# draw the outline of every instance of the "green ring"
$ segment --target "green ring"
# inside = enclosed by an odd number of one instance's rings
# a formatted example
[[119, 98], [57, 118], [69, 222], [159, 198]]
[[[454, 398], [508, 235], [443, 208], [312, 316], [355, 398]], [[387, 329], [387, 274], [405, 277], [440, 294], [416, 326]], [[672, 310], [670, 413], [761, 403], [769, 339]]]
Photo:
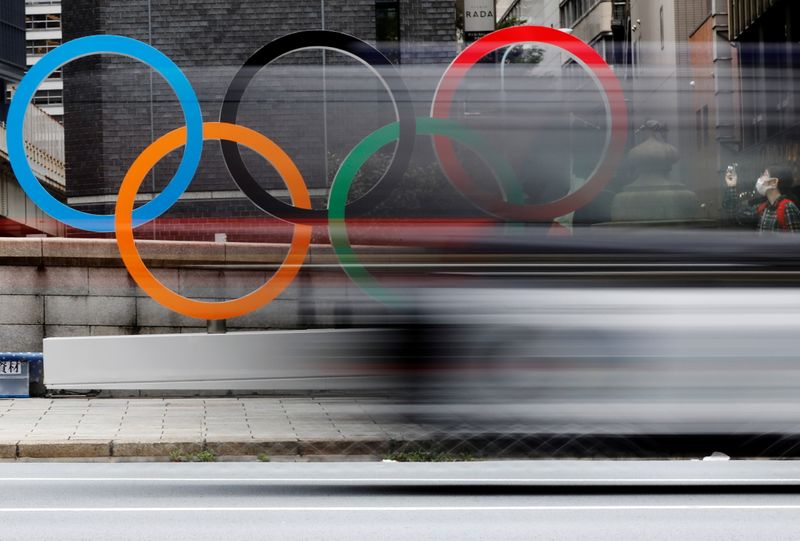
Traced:
[[[382, 286], [360, 262], [350, 243], [345, 223], [345, 209], [348, 195], [353, 182], [357, 174], [371, 156], [383, 147], [399, 139], [399, 123], [395, 122], [380, 128], [366, 137], [356, 145], [343, 161], [333, 180], [329, 197], [328, 210], [330, 242], [344, 271], [365, 293], [386, 304], [397, 305], [401, 303], [402, 295], [394, 289]], [[499, 154], [492, 152], [490, 147], [481, 136], [452, 120], [419, 116], [416, 120], [416, 135], [438, 135], [448, 137], [466, 146], [478, 154], [493, 171], [501, 187], [507, 202], [520, 203], [525, 200], [514, 170]]]

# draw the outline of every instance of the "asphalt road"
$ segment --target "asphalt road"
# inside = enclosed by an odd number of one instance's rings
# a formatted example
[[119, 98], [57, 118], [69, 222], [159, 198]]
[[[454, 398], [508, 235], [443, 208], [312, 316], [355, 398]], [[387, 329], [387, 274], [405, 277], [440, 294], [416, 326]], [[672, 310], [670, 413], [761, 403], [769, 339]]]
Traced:
[[71, 463], [0, 463], [0, 482], [5, 496], [0, 511], [0, 540], [144, 539], [197, 540], [244, 539], [312, 539], [317, 540], [364, 539], [438, 540], [445, 539], [600, 539], [627, 540], [658, 539], [795, 540], [800, 529], [800, 462], [783, 461], [727, 462], [655, 462], [543, 461], [416, 464], [380, 463], [219, 463], [215, 464]]

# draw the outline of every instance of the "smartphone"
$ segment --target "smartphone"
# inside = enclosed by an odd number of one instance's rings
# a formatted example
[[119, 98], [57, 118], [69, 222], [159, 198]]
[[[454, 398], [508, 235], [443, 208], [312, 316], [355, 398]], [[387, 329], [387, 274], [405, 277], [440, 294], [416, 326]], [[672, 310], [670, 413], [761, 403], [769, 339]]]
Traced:
[[738, 164], [734, 163], [729, 165], [728, 164], [726, 178], [729, 176], [736, 181], [738, 181], [738, 175], [737, 170]]

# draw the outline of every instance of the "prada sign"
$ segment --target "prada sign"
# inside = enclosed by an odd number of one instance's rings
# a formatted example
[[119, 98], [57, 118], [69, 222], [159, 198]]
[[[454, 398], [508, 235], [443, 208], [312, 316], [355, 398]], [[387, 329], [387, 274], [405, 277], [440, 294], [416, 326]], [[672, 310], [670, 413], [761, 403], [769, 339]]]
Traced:
[[464, 31], [468, 33], [480, 33], [495, 31], [495, 0], [464, 0]]

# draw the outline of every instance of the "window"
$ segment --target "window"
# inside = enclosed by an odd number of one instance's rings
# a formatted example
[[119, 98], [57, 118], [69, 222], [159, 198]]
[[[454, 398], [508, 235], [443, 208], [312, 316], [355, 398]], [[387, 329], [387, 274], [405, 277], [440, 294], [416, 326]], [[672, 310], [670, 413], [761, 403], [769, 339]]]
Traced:
[[32, 101], [37, 105], [60, 105], [63, 103], [62, 90], [40, 90], [35, 95]]
[[560, 6], [561, 24], [564, 27], [571, 27], [587, 13], [593, 9], [602, 0], [569, 0]]
[[57, 30], [61, 29], [61, 14], [30, 14], [26, 16], [26, 30]]
[[27, 43], [26, 50], [28, 56], [42, 56], [60, 45], [60, 40], [54, 39], [49, 39], [47, 40], [32, 40]]
[[400, 63], [400, 18], [399, 1], [376, 1], [375, 8], [376, 40], [378, 49], [394, 63]]
[[665, 46], [665, 36], [664, 13], [664, 9], [662, 4], [659, 11], [659, 18], [660, 42], [661, 50], [664, 50]]
[[707, 105], [696, 111], [696, 138], [698, 147], [707, 147], [710, 143], [709, 109]]

